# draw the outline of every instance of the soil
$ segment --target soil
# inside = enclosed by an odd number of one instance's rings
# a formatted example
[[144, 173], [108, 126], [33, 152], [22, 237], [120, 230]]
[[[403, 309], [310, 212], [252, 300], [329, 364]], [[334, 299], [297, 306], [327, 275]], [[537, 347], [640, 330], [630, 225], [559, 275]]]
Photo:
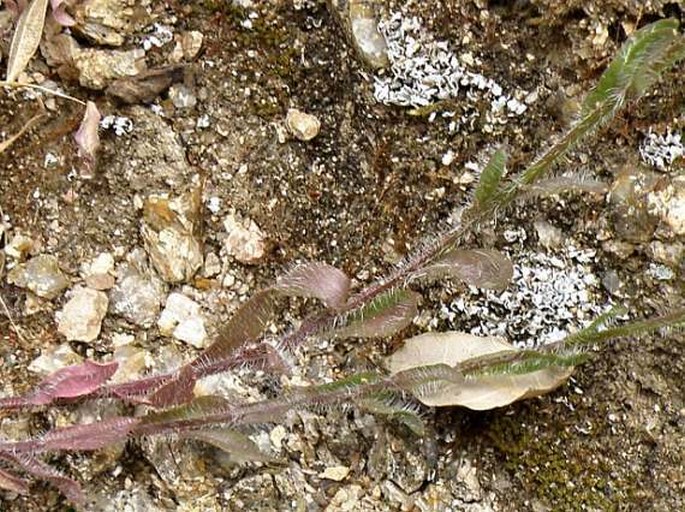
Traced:
[[[94, 177], [84, 179], [72, 136], [83, 112], [80, 106], [57, 98], [46, 119], [0, 156], [0, 207], [12, 232], [28, 235], [40, 252], [55, 255], [63, 272], [77, 284], [80, 266], [100, 252], [111, 252], [119, 264], [135, 248], [143, 247], [139, 201], [151, 193], [182, 193], [201, 181], [203, 188], [202, 251], [220, 256], [221, 274], [168, 287], [198, 299], [216, 328], [240, 300], [270, 283], [297, 261], [317, 259], [342, 269], [362, 286], [387, 273], [395, 263], [440, 230], [451, 213], [468, 201], [471, 185], [460, 179], [472, 161], [482, 162], [498, 145], [507, 144], [510, 172], [518, 171], [569, 125], [567, 111], [590, 89], [631, 30], [665, 16], [685, 17], [679, 2], [621, 0], [564, 2], [554, 0], [389, 2], [378, 5], [380, 14], [418, 15], [426, 32], [478, 57], [476, 70], [509, 90], [538, 91], [525, 113], [486, 131], [480, 123], [451, 132], [447, 121], [410, 115], [407, 108], [378, 104], [373, 96], [373, 81], [326, 2], [318, 1], [246, 1], [247, 8], [230, 2], [170, 0], [145, 4], [149, 18], [178, 32], [194, 30], [204, 34], [201, 52], [186, 68], [184, 82], [197, 99], [196, 105], [178, 109], [165, 92], [157, 99], [161, 115], [144, 106], [129, 106], [65, 80], [38, 55], [29, 66], [29, 75], [54, 79], [73, 97], [95, 100], [101, 112], [131, 118], [133, 132], [119, 136], [104, 130]], [[426, 412], [429, 429], [422, 439], [396, 423], [351, 408], [294, 413], [287, 418], [280, 464], [228, 464], [223, 454], [170, 440], [133, 440], [117, 452], [56, 456], [54, 464], [83, 483], [97, 510], [495, 510], [685, 510], [685, 337], [678, 329], [598, 347], [594, 360], [578, 369], [570, 382], [548, 395], [484, 413], [452, 408]], [[672, 245], [685, 241], [662, 227], [637, 233], [616, 233], [616, 216], [626, 214], [600, 196], [565, 194], [533, 199], [512, 209], [471, 241], [507, 249], [503, 231], [523, 228], [530, 236], [512, 252], [542, 251], [533, 224], [542, 219], [561, 229], [565, 240], [598, 252], [592, 270], [600, 279], [610, 275], [623, 283], [622, 293], [613, 297], [638, 317], [664, 313], [683, 306], [684, 260], [671, 266], [671, 280], [654, 279], [648, 271], [655, 261], [649, 245], [658, 239]], [[681, 66], [668, 72], [649, 95], [622, 111], [615, 121], [571, 152], [562, 167], [611, 184], [622, 171], [645, 169], [637, 149], [648, 130], [685, 129], [685, 75]], [[9, 284], [4, 273], [0, 287], [9, 315], [0, 315], [0, 377], [5, 395], [23, 393], [39, 379], [26, 368], [41, 353], [64, 342], [54, 318], [68, 297], [41, 301], [35, 313], [27, 314], [27, 291]], [[408, 336], [425, 330], [415, 324], [392, 339], [310, 344], [306, 352], [307, 376], [315, 380], [370, 368]], [[129, 333], [153, 358], [172, 347], [184, 359], [198, 352], [193, 347], [108, 314], [97, 342], [70, 342], [72, 349], [85, 357], [106, 358], [113, 350], [113, 333]], [[226, 238], [222, 220], [230, 213], [253, 220], [266, 236], [266, 254], [253, 264], [242, 264], [221, 251]], [[69, 510], [69, 504], [53, 487], [37, 483], [28, 497], [2, 491], [0, 511]], [[23, 91], [0, 91], [0, 122], [4, 136], [17, 132], [39, 108]], [[437, 312], [460, 289], [455, 283], [423, 290], [422, 316], [434, 329], [463, 329], [469, 319], [447, 321]], [[4, 431], [35, 434], [66, 418], [62, 412], [3, 414]], [[287, 134], [283, 120], [291, 107], [313, 114], [321, 121], [321, 131], [312, 141], [302, 142]], [[294, 301], [278, 327], [293, 325], [311, 305]], [[173, 44], [147, 51], [149, 66], [166, 64]], [[488, 111], [487, 103], [458, 98], [457, 113]], [[327, 467], [346, 466], [350, 473], [340, 481], [320, 476]], [[258, 437], [281, 432], [274, 423], [251, 433]], [[142, 33], [131, 33], [124, 44], [137, 48]], [[255, 383], [257, 395], [269, 395], [271, 384]], [[610, 292], [599, 286], [597, 299], [609, 300]], [[2, 40], [5, 55], [12, 35], [8, 31]], [[683, 172], [683, 158], [669, 173]], [[442, 157], [450, 150], [455, 156], [447, 165]]]

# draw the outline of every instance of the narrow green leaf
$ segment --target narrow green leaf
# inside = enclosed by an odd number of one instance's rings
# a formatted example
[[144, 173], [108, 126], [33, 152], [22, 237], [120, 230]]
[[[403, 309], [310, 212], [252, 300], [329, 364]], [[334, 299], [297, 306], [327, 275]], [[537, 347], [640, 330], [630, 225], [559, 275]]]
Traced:
[[503, 175], [504, 177], [507, 156], [504, 150], [498, 149], [491, 157], [487, 164], [481, 173], [479, 182], [475, 191], [474, 204], [474, 208], [479, 209], [485, 208], [496, 198]]
[[674, 19], [664, 19], [650, 24], [635, 32], [623, 45], [600, 79], [597, 85], [583, 102], [582, 117], [604, 104], [609, 104], [613, 110], [620, 108], [625, 102], [638, 99], [653, 85], [663, 71], [685, 56], [685, 37], [678, 32], [679, 22]]
[[416, 435], [421, 436], [425, 433], [425, 426], [424, 422], [417, 411], [413, 410], [412, 404], [404, 400], [395, 393], [381, 393], [362, 398], [358, 401], [358, 405], [371, 413], [385, 415], [405, 425]]
[[198, 397], [186, 404], [170, 409], [164, 411], [149, 413], [140, 420], [143, 425], [158, 425], [163, 427], [177, 423], [189, 422], [206, 419], [210, 416], [230, 411], [232, 408], [231, 404], [225, 399], [219, 396], [207, 396]]
[[334, 335], [340, 338], [358, 337], [363, 338], [384, 337], [392, 335], [409, 325], [417, 313], [421, 295], [411, 290], [398, 289], [390, 291], [378, 296], [370, 303], [362, 307], [349, 316], [345, 325], [335, 330]]

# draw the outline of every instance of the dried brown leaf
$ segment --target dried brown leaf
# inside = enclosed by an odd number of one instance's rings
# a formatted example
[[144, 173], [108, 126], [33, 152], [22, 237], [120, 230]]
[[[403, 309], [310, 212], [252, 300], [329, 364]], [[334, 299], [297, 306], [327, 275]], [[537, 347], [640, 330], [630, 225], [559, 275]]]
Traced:
[[13, 36], [8, 61], [6, 82], [14, 82], [17, 78], [24, 70], [35, 53], [40, 43], [44, 27], [47, 8], [48, 0], [33, 0], [21, 15], [18, 22]]

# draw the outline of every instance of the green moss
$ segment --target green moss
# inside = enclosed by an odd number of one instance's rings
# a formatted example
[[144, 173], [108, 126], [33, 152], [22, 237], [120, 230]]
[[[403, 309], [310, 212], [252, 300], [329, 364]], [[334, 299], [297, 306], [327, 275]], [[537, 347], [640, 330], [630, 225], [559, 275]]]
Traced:
[[489, 424], [485, 434], [499, 453], [504, 467], [524, 488], [528, 497], [533, 496], [557, 510], [578, 510], [587, 509], [614, 510], [617, 505], [616, 494], [625, 496], [630, 494], [629, 489], [615, 489], [615, 494], [609, 491], [616, 483], [611, 481], [611, 468], [597, 448], [598, 443], [591, 434], [587, 439], [579, 438], [573, 429], [573, 418], [564, 418], [558, 423], [537, 428], [529, 427], [520, 414], [509, 416], [498, 416]]

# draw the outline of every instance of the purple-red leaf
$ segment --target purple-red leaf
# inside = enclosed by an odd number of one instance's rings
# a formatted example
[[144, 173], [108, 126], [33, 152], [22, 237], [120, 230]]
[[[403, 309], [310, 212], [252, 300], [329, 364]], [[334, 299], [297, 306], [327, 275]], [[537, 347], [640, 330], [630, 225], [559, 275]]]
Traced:
[[279, 279], [275, 288], [283, 294], [297, 296], [318, 298], [329, 308], [338, 309], [344, 305], [347, 300], [350, 287], [350, 279], [340, 270], [327, 264], [319, 262], [310, 262], [298, 266]]
[[203, 353], [189, 364], [193, 369], [200, 370], [204, 367], [226, 359], [239, 347], [260, 337], [274, 313], [276, 304], [275, 292], [269, 289], [258, 292], [236, 310], [232, 317], [221, 330], [214, 343], [207, 348]]
[[125, 440], [130, 433], [141, 420], [137, 418], [125, 417], [116, 417], [89, 424], [69, 426], [49, 431], [38, 441], [39, 445], [36, 451], [56, 451], [60, 450], [81, 451], [87, 451], [96, 450]]
[[94, 102], [88, 100], [84, 116], [78, 130], [74, 136], [78, 149], [79, 155], [83, 161], [85, 168], [83, 173], [84, 177], [92, 177], [95, 168], [96, 160], [96, 154], [100, 144], [99, 136], [98, 132], [101, 115]]
[[95, 391], [103, 384], [113, 376], [119, 364], [115, 361], [101, 364], [86, 360], [83, 364], [66, 367], [55, 372], [44, 379], [33, 393], [26, 398], [26, 403], [32, 405], [45, 405], [59, 398], [73, 398], [90, 394]]
[[150, 396], [145, 402], [155, 407], [167, 407], [184, 403], [192, 400], [196, 379], [194, 370], [189, 366], [183, 366], [171, 380], [165, 383]]
[[337, 337], [359, 337], [363, 338], [376, 337], [385, 337], [396, 333], [411, 323], [412, 319], [416, 316], [421, 295], [411, 290], [394, 290], [378, 297], [373, 301], [351, 315], [346, 325], [334, 332]]
[[61, 493], [75, 504], [81, 506], [86, 503], [85, 496], [79, 483], [73, 479], [64, 475], [54, 468], [35, 457], [24, 454], [17, 456], [7, 454], [3, 454], [4, 458], [11, 460], [24, 470], [35, 477], [49, 482], [57, 488]]
[[5, 470], [0, 469], [0, 488], [24, 495], [29, 493], [28, 481], [25, 480]]
[[455, 249], [447, 253], [414, 274], [414, 279], [425, 279], [434, 280], [446, 277], [459, 279], [470, 285], [480, 288], [499, 290], [506, 288], [511, 281], [513, 274], [513, 266], [508, 258], [496, 250], [481, 249], [469, 250]]

